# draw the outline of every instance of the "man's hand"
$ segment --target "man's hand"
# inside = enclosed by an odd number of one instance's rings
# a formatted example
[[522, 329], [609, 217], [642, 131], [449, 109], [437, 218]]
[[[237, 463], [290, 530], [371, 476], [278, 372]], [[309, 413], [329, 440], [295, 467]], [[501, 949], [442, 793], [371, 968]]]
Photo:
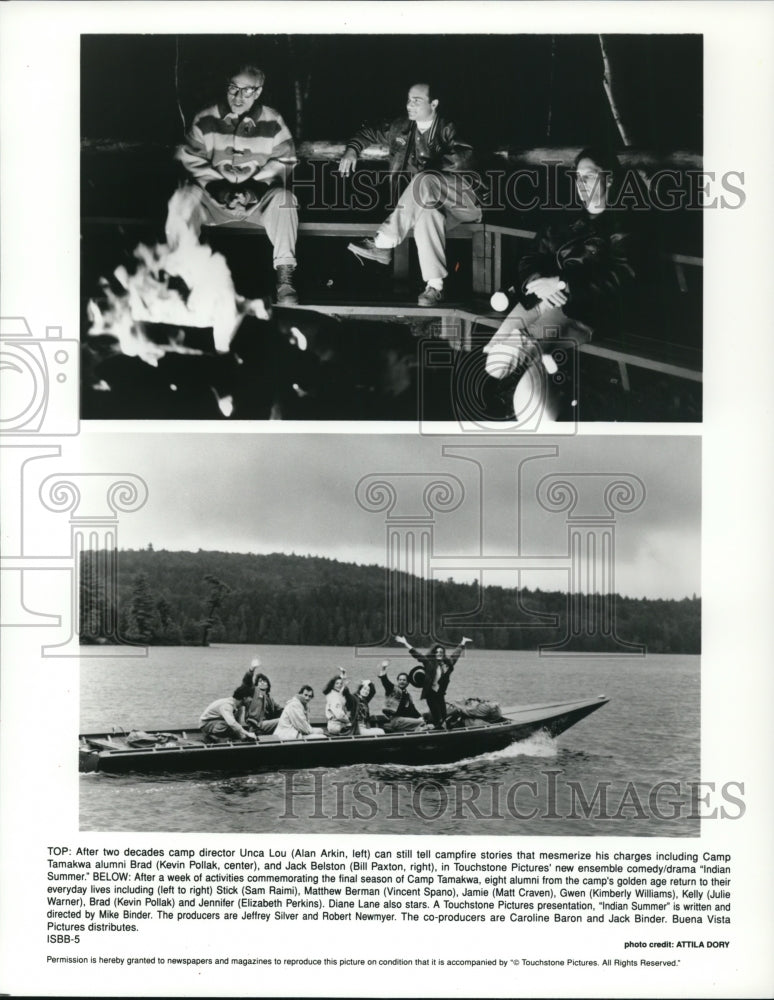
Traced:
[[234, 185], [225, 180], [214, 180], [207, 184], [205, 189], [210, 196], [219, 204], [223, 206], [228, 206], [234, 195]]
[[243, 183], [255, 174], [257, 170], [257, 163], [250, 163], [239, 165], [228, 163], [223, 163], [217, 168], [228, 182], [235, 184]]
[[472, 643], [473, 641], [471, 638], [467, 637], [463, 637], [461, 640], [460, 645], [464, 647], [467, 643]]
[[551, 306], [560, 307], [567, 303], [568, 297], [565, 290], [566, 286], [565, 282], [557, 276], [551, 277], [541, 277], [532, 280], [525, 285], [525, 291], [529, 294], [534, 294], [542, 301], [548, 302]]
[[395, 641], [409, 649], [410, 645], [404, 636], [400, 635], [395, 635]]
[[343, 176], [348, 176], [354, 169], [358, 158], [356, 153], [351, 149], [347, 149], [344, 154], [339, 163], [339, 173]]
[[381, 662], [378, 676], [382, 677], [386, 675], [389, 661], [385, 660]]

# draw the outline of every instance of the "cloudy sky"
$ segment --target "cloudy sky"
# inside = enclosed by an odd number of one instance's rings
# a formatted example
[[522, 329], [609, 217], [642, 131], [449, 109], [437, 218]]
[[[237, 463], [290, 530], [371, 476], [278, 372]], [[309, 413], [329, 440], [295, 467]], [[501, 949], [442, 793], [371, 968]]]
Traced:
[[[312, 554], [361, 563], [387, 565], [386, 513], [364, 509], [356, 498], [356, 485], [366, 476], [390, 482], [398, 496], [391, 518], [428, 514], [421, 498], [426, 485], [441, 480], [454, 492], [455, 509], [434, 513], [433, 553], [440, 578], [471, 579], [487, 559], [471, 565], [472, 557], [535, 556], [538, 567], [522, 574], [523, 586], [567, 590], [567, 512], [547, 510], [538, 501], [539, 483], [549, 476], [563, 475], [582, 491], [574, 515], [605, 516], [604, 487], [617, 478], [642, 486], [644, 500], [636, 511], [615, 514], [615, 591], [633, 597], [680, 598], [700, 593], [700, 443], [697, 437], [648, 436], [517, 439], [505, 438], [422, 437], [417, 435], [305, 434], [112, 433], [84, 433], [80, 435], [81, 469], [134, 473], [147, 482], [149, 499], [140, 511], [120, 517], [119, 547], [140, 548], [152, 543], [155, 549]], [[483, 582], [512, 587], [517, 581], [517, 570], [485, 568]], [[551, 571], [540, 564], [540, 557], [553, 561]]]

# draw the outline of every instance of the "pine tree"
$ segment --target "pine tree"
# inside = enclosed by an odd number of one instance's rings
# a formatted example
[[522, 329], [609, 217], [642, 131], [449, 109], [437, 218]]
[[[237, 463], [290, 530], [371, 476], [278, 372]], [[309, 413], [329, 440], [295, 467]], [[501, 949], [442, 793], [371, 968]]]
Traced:
[[222, 636], [222, 624], [217, 614], [223, 602], [224, 597], [231, 592], [231, 588], [212, 574], [205, 574], [204, 581], [209, 585], [210, 590], [205, 602], [205, 618], [201, 625], [202, 630], [201, 639], [201, 646], [209, 645], [210, 632], [217, 626], [219, 632]]
[[153, 599], [146, 574], [143, 573], [136, 577], [133, 588], [130, 614], [134, 627], [134, 631], [138, 639], [142, 642], [149, 642], [153, 637], [155, 608]]

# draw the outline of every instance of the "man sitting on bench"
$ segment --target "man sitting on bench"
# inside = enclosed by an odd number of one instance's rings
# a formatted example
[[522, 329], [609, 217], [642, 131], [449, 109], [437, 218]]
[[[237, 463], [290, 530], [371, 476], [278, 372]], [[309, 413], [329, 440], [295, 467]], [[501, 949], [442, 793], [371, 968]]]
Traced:
[[204, 109], [195, 116], [185, 142], [177, 151], [177, 157], [202, 190], [201, 211], [203, 224], [220, 226], [236, 223], [263, 225], [273, 247], [273, 262], [276, 273], [277, 305], [296, 305], [298, 300], [294, 285], [295, 253], [298, 225], [297, 201], [286, 185], [296, 160], [293, 138], [278, 111], [259, 103], [265, 77], [263, 70], [246, 64], [230, 76], [225, 88], [225, 96], [214, 105]]
[[402, 243], [413, 228], [422, 277], [427, 285], [418, 298], [418, 305], [426, 307], [436, 306], [443, 298], [443, 283], [447, 274], [445, 254], [445, 231], [461, 223], [478, 223], [481, 219], [481, 209], [475, 198], [470, 177], [463, 175], [473, 169], [473, 148], [458, 136], [456, 125], [438, 114], [439, 99], [430, 83], [412, 84], [407, 97], [407, 115], [390, 122], [363, 125], [348, 142], [339, 166], [340, 173], [346, 177], [353, 171], [360, 153], [369, 145], [386, 144], [389, 150], [390, 171], [396, 181], [400, 175], [411, 178], [392, 213], [374, 236], [348, 245], [348, 249], [360, 259], [387, 265], [391, 262], [393, 248]]

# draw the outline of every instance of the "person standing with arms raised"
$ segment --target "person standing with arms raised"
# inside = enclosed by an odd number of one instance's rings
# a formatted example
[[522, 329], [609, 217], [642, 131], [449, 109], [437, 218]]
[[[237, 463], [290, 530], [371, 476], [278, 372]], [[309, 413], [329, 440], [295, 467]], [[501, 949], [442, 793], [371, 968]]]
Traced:
[[405, 637], [396, 635], [394, 640], [407, 648], [409, 652], [424, 668], [421, 696], [427, 703], [435, 728], [445, 728], [446, 716], [446, 708], [445, 697], [454, 668], [465, 646], [473, 641], [467, 637], [462, 638], [460, 644], [447, 655], [446, 648], [440, 644], [433, 646], [427, 654], [422, 654], [412, 647]]

